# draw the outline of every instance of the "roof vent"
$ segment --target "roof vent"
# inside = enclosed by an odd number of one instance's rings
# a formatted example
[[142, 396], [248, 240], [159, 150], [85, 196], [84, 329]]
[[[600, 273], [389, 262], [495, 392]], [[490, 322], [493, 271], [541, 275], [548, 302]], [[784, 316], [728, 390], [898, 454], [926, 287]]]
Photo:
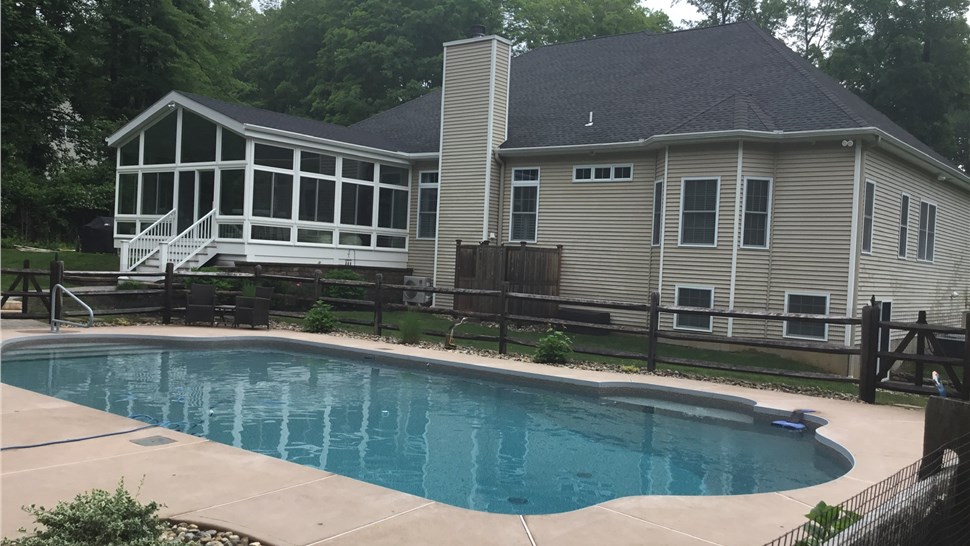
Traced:
[[472, 38], [483, 37], [486, 33], [486, 29], [484, 25], [480, 24], [475, 24], [470, 27], [469, 32], [469, 37]]

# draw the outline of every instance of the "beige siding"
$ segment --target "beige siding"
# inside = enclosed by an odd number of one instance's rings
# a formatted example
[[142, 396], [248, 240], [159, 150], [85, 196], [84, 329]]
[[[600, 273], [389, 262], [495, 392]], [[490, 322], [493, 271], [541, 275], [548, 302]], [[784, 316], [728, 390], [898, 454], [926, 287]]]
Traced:
[[[445, 54], [445, 77], [443, 91], [443, 119], [441, 147], [438, 238], [436, 284], [445, 287], [453, 287], [455, 244], [457, 239], [472, 243], [481, 241], [483, 228], [489, 221], [484, 217], [486, 192], [492, 193], [485, 167], [492, 162], [490, 152], [499, 133], [504, 136], [505, 121], [503, 116], [499, 130], [493, 129], [492, 143], [488, 139], [488, 126], [491, 113], [494, 124], [494, 112], [490, 103], [490, 83], [493, 67], [493, 53], [497, 55], [495, 68], [498, 72], [498, 57], [508, 56], [508, 46], [494, 40], [481, 40], [447, 47]], [[502, 103], [504, 111], [506, 86], [495, 81], [495, 94], [503, 97]], [[451, 297], [438, 296], [436, 304], [450, 307]]]
[[418, 219], [419, 190], [420, 172], [425, 171], [436, 171], [438, 167], [436, 160], [427, 162], [419, 162], [412, 166], [409, 240], [408, 247], [408, 267], [412, 269], [415, 276], [433, 276], [435, 240], [417, 239]]
[[[752, 248], [742, 246], [744, 221], [744, 206], [746, 198], [745, 186], [742, 185], [741, 204], [738, 222], [738, 250], [736, 272], [734, 308], [750, 310], [766, 310], [768, 305], [768, 293], [770, 262], [769, 256], [770, 248]], [[770, 178], [774, 186], [775, 170], [778, 156], [776, 147], [745, 142], [742, 155], [742, 184], [746, 177], [761, 178]], [[741, 319], [734, 319], [732, 335], [740, 337], [765, 337], [767, 333], [767, 322]], [[775, 208], [769, 204], [769, 213]]]
[[[876, 183], [872, 253], [860, 255], [858, 275], [857, 307], [865, 306], [871, 297], [892, 301], [894, 320], [915, 321], [919, 310], [926, 310], [930, 322], [956, 326], [961, 326], [961, 312], [970, 309], [970, 198], [970, 192], [959, 188], [951, 181], [939, 181], [935, 175], [914, 168], [880, 150], [867, 151], [864, 167], [864, 179]], [[933, 263], [917, 261], [921, 199], [937, 205], [936, 236]], [[909, 231], [906, 245], [907, 255], [905, 259], [898, 257], [899, 220], [903, 192], [909, 195]], [[893, 337], [901, 337], [903, 332], [897, 331]]]
[[[636, 154], [583, 156], [510, 160], [506, 168], [505, 190], [502, 199], [502, 242], [508, 245], [512, 170], [517, 167], [538, 167], [540, 172], [539, 207], [536, 245], [544, 247], [563, 245], [561, 292], [563, 296], [596, 298], [647, 303], [654, 287], [650, 283], [651, 261], [651, 229], [653, 184], [656, 179], [655, 152]], [[572, 182], [573, 166], [592, 164], [631, 164], [633, 168], [633, 182]], [[646, 314], [611, 310], [613, 322], [645, 326]]]

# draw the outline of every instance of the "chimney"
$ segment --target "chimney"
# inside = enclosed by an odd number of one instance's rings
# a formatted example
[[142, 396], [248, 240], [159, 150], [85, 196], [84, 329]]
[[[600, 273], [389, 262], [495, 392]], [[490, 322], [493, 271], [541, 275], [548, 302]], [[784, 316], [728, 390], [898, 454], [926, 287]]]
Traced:
[[475, 38], [482, 37], [486, 35], [486, 29], [483, 25], [479, 24], [475, 24], [470, 27], [469, 32], [469, 38]]

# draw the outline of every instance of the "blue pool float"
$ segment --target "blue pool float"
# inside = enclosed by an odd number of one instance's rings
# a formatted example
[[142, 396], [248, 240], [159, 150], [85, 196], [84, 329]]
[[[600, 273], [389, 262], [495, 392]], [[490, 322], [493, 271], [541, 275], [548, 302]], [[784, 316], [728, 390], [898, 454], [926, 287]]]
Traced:
[[804, 414], [809, 413], [814, 413], [816, 410], [806, 409], [795, 409], [787, 419], [783, 420], [777, 420], [772, 422], [772, 426], [777, 426], [788, 430], [803, 431], [808, 427], [803, 423]]

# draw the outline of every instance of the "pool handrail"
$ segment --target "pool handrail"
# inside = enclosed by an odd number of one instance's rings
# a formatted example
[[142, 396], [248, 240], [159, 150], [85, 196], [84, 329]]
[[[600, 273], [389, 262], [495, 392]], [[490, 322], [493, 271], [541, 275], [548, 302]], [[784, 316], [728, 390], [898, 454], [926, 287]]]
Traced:
[[[87, 328], [93, 327], [94, 319], [94, 314], [91, 308], [64, 286], [60, 284], [56, 284], [51, 290], [50, 297], [51, 306], [50, 304], [51, 316], [50, 320], [51, 328], [51, 333], [58, 333], [60, 330], [60, 324], [67, 324]], [[88, 314], [88, 320], [87, 324], [65, 320], [57, 318], [56, 312], [58, 299], [57, 297], [58, 291], [65, 293], [69, 296], [86, 310]]]

